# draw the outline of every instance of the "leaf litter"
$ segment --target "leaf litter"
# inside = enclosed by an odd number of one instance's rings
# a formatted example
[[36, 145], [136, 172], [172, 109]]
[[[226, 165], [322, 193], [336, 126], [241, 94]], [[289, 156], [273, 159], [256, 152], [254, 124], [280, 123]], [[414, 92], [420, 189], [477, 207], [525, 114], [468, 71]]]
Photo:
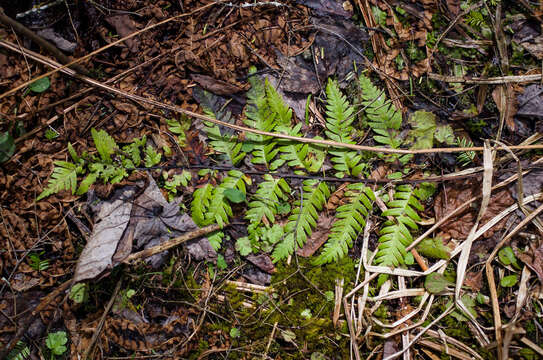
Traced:
[[[175, 249], [157, 254], [128, 269], [118, 266], [130, 254], [157, 246], [171, 238], [197, 229], [186, 208], [194, 190], [209, 180], [218, 187], [222, 163], [214, 170], [216, 157], [197, 122], [186, 132], [186, 144], [177, 143], [165, 124], [178, 116], [170, 112], [151, 113], [151, 107], [97, 94], [67, 101], [66, 97], [86, 88], [57, 73], [30, 87], [31, 92], [2, 99], [0, 110], [8, 121], [0, 130], [0, 159], [4, 170], [0, 176], [2, 236], [0, 308], [11, 319], [0, 317], [2, 346], [17, 336], [16, 324], [45, 346], [47, 324], [68, 329], [70, 358], [82, 355], [97, 332], [107, 356], [154, 350], [165, 356], [208, 356], [225, 352], [244, 358], [239, 346], [277, 358], [297, 352], [300, 358], [340, 358], [353, 348], [355, 357], [372, 351], [360, 340], [367, 323], [392, 330], [369, 335], [383, 359], [420, 351], [433, 358], [446, 351], [460, 358], [510, 355], [530, 359], [542, 351], [537, 342], [538, 297], [543, 279], [541, 235], [537, 227], [529, 224], [508, 243], [507, 257], [500, 252], [490, 266], [497, 276], [498, 295], [491, 294], [479, 263], [527, 215], [519, 210], [512, 217], [493, 222], [523, 197], [541, 192], [540, 172], [534, 164], [538, 153], [519, 154], [530, 174], [524, 176], [521, 194], [515, 184], [493, 192], [479, 225], [481, 240], [473, 240], [460, 299], [475, 319], [458, 307], [449, 317], [447, 286], [454, 288], [456, 257], [478, 218], [477, 202], [448, 221], [441, 219], [480, 194], [481, 182], [475, 178], [439, 183], [438, 194], [423, 201], [425, 218], [435, 221], [441, 233], [435, 233], [415, 247], [431, 270], [407, 286], [403, 277], [419, 272], [413, 258], [395, 270], [371, 265], [371, 249], [377, 249], [379, 224], [386, 220], [373, 213], [343, 265], [315, 267], [302, 257], [320, 250], [333, 224], [335, 211], [348, 200], [343, 191], [333, 192], [305, 244], [287, 260], [291, 268], [273, 261], [266, 252], [237, 257], [234, 241], [248, 234], [242, 214], [254, 191], [235, 190], [232, 225], [222, 230], [222, 249], [217, 252], [205, 237], [186, 243], [183, 250]], [[249, 66], [256, 64], [293, 108], [305, 137], [322, 134], [326, 115], [320, 98], [328, 77], [335, 76], [351, 99], [357, 97], [348, 80], [361, 70], [382, 75], [392, 98], [391, 83], [409, 93], [414, 102], [402, 100], [406, 120], [421, 108], [436, 113], [438, 121], [404, 123], [395, 133], [421, 149], [442, 144], [456, 146], [454, 136], [463, 132], [477, 144], [504, 129], [500, 140], [513, 145], [540, 131], [538, 84], [472, 88], [418, 79], [434, 71], [455, 76], [487, 76], [499, 74], [495, 63], [482, 56], [493, 50], [485, 34], [494, 30], [479, 14], [496, 16], [476, 8], [465, 11], [471, 2], [447, 1], [447, 9], [437, 9], [433, 1], [386, 2], [375, 0], [364, 2], [288, 2], [288, 6], [266, 5], [222, 4], [143, 33], [97, 56], [87, 64], [101, 81], [127, 70], [118, 88], [198, 111], [196, 85], [225, 98], [216, 102], [214, 111], [228, 109], [232, 115], [230, 122], [240, 124]], [[65, 192], [35, 203], [55, 160], [66, 161], [66, 142], [73, 142], [79, 153], [94, 151], [89, 135], [92, 128], [104, 129], [121, 145], [147, 134], [162, 155], [161, 167], [196, 166], [213, 170], [172, 198], [162, 186], [177, 170], [150, 169], [148, 176], [135, 176], [118, 184], [98, 184], [94, 190], [104, 198], [84, 207], [82, 200]], [[56, 35], [55, 42], [79, 40], [73, 56], [81, 56], [147, 25], [181, 12], [193, 11], [206, 3], [184, 1], [180, 8], [163, 0], [146, 6], [122, 2], [106, 11], [101, 1], [68, 7], [75, 19], [85, 14], [94, 27], [82, 28], [79, 21], [70, 24], [67, 16], [47, 27]], [[539, 71], [537, 63], [540, 34], [535, 9], [514, 8], [503, 15], [511, 24], [513, 44], [509, 53], [514, 64], [520, 53], [526, 61], [511, 68], [516, 76]], [[48, 299], [43, 290], [61, 289], [64, 280], [88, 281], [97, 310], [104, 308], [108, 299], [96, 294], [110, 294], [121, 272], [130, 275], [114, 299], [111, 313], [81, 307], [70, 299], [62, 308], [60, 294]], [[5, 92], [44, 70], [10, 52], [0, 54], [1, 85]], [[447, 164], [434, 154], [412, 159], [425, 172], [460, 171], [453, 157]], [[398, 159], [377, 157], [371, 165], [394, 177], [408, 167]], [[524, 334], [486, 331], [496, 324], [496, 312], [503, 312], [507, 322], [525, 328]], [[373, 142], [362, 112], [356, 114], [354, 139], [363, 144]], [[347, 302], [327, 297], [339, 276], [343, 277]], [[72, 221], [68, 213], [93, 229], [87, 242]], [[257, 174], [267, 169], [246, 159], [239, 166]], [[342, 308], [338, 330], [328, 323], [333, 308]], [[496, 167], [500, 180], [509, 177], [515, 167]], [[221, 281], [231, 277], [242, 280], [235, 292]], [[446, 332], [423, 328], [433, 316]], [[349, 336], [332, 344], [322, 340], [349, 332]], [[40, 321], [20, 315], [38, 308]], [[540, 205], [538, 200], [523, 205], [529, 214]], [[3, 37], [17, 43], [14, 33], [1, 29]], [[23, 130], [38, 129], [33, 135], [18, 140]], [[290, 205], [299, 197], [293, 192], [281, 206]], [[288, 215], [277, 212], [275, 222], [284, 224]], [[425, 279], [431, 290], [418, 300]], [[380, 191], [393, 200], [393, 185]], [[226, 130], [243, 144], [245, 135]], [[50, 141], [45, 135], [46, 129], [59, 135]], [[498, 351], [489, 345], [494, 335], [499, 344]], [[359, 309], [349, 301], [356, 292]], [[311, 106], [304, 104], [310, 92], [313, 96]], [[369, 266], [353, 270], [358, 261]], [[429, 225], [421, 220], [419, 234]], [[335, 165], [326, 160], [324, 172]], [[430, 337], [415, 342], [424, 332]], [[63, 121], [50, 120], [62, 113]], [[518, 17], [524, 12], [531, 22]], [[444, 132], [435, 126], [451, 127]], [[414, 326], [402, 331], [402, 324]], [[405, 312], [395, 312], [399, 304]], [[194, 179], [199, 168], [191, 170]]]

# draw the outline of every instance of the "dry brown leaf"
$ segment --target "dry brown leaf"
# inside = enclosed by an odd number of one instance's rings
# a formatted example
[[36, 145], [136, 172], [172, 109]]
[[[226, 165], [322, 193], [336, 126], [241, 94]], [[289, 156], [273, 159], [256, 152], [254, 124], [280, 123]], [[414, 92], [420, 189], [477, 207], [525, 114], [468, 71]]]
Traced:
[[501, 115], [505, 117], [505, 122], [509, 130], [513, 132], [517, 129], [514, 121], [514, 117], [517, 112], [518, 103], [517, 102], [517, 98], [514, 93], [512, 86], [498, 85], [492, 93], [493, 100], [494, 100]]
[[[434, 209], [437, 222], [446, 215], [456, 209], [468, 200], [480, 194], [480, 185], [467, 181], [461, 184], [451, 184], [435, 198]], [[477, 214], [476, 209], [469, 209], [446, 222], [440, 226], [441, 231], [447, 233], [452, 237], [456, 239], [465, 239], [473, 226]], [[487, 210], [479, 223], [481, 227], [483, 225], [502, 211], [507, 207], [513, 204], [514, 201], [509, 190], [502, 190], [492, 195]], [[483, 237], [488, 238], [505, 226], [506, 219], [504, 219], [483, 234]]]
[[303, 248], [298, 250], [297, 253], [300, 256], [305, 257], [309, 257], [313, 255], [326, 241], [330, 230], [335, 218], [334, 216], [329, 216], [321, 213], [318, 219], [316, 228], [308, 239]]

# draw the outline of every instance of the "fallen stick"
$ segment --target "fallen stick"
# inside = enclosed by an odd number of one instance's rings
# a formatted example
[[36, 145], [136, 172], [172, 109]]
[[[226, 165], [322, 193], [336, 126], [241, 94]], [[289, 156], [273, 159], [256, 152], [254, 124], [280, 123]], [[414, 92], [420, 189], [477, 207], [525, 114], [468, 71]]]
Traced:
[[[126, 92], [104, 84], [88, 77], [78, 74], [74, 71], [58, 64], [51, 60], [47, 62], [41, 59], [34, 59], [87, 83], [99, 88], [120, 96], [130, 99], [136, 102], [148, 104], [163, 109], [168, 110], [194, 118], [212, 123], [242, 132], [246, 132], [304, 143], [308, 143], [339, 148], [348, 148], [354, 150], [393, 154], [417, 154], [440, 153], [456, 153], [470, 151], [482, 152], [485, 148], [481, 147], [436, 148], [408, 150], [410, 149], [398, 149], [378, 147], [336, 142], [336, 141], [308, 138], [270, 132], [224, 122], [198, 113], [187, 110], [179, 106], [164, 103]], [[524, 149], [528, 150], [543, 149], [543, 144], [535, 145], [513, 145], [505, 147], [500, 145], [493, 147], [493, 150], [519, 150]], [[25, 53], [9, 42], [4, 41], [0, 41], [0, 45], [15, 51]], [[0, 99], [4, 96], [0, 95]]]
[[134, 253], [133, 253], [123, 260], [122, 262], [127, 264], [135, 260], [147, 258], [156, 254], [177, 246], [183, 243], [188, 241], [202, 236], [214, 231], [221, 229], [221, 228], [218, 224], [214, 224], [187, 233], [177, 237], [169, 240], [159, 245]]

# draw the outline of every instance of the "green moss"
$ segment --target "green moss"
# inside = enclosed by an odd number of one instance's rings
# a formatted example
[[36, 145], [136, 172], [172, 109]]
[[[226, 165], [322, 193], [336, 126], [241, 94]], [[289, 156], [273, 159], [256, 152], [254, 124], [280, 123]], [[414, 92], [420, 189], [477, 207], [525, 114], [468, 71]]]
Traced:
[[[310, 259], [298, 258], [299, 268], [294, 264], [289, 265], [278, 264], [272, 279], [273, 294], [253, 294], [249, 299], [248, 294], [236, 290], [234, 286], [228, 285], [221, 288], [221, 293], [225, 295], [227, 304], [221, 304], [214, 309], [220, 315], [238, 322], [234, 325], [241, 330], [241, 335], [236, 341], [241, 344], [252, 342], [252, 351], [264, 351], [275, 323], [277, 323], [277, 332], [268, 352], [271, 357], [293, 358], [292, 345], [282, 337], [283, 331], [292, 331], [295, 335], [294, 341], [300, 349], [307, 349], [307, 354], [317, 351], [329, 356], [345, 358], [349, 357], [349, 338], [345, 320], [335, 328], [332, 322], [334, 303], [330, 293], [335, 291], [336, 279], [344, 279], [344, 294], [352, 289], [356, 275], [355, 263], [347, 256], [338, 263], [321, 266], [312, 266]], [[214, 326], [214, 330], [220, 329], [227, 335], [233, 323], [219, 323]], [[256, 308], [247, 308], [242, 305], [245, 300], [254, 303]]]

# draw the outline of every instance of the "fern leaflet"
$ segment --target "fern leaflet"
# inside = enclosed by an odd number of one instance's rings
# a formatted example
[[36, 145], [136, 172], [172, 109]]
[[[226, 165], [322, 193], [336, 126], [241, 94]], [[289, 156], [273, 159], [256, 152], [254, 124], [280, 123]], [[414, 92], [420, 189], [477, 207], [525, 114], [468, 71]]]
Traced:
[[28, 346], [23, 342], [22, 341], [18, 341], [16, 345], [14, 347], [9, 353], [6, 357], [6, 360], [24, 360], [29, 358], [30, 356], [30, 350]]
[[112, 161], [111, 156], [115, 153], [117, 146], [115, 141], [106, 131], [102, 130], [97, 131], [96, 129], [92, 128], [91, 133], [94, 143], [102, 161], [105, 163], [110, 164]]
[[[327, 98], [326, 113], [326, 135], [332, 140], [337, 142], [350, 144], [354, 143], [351, 138], [352, 126], [354, 109], [348, 102], [345, 96], [341, 92], [336, 82], [329, 79], [326, 89]], [[355, 151], [343, 148], [334, 148], [328, 151], [332, 156], [331, 160], [334, 165], [334, 169], [338, 170], [337, 177], [342, 178], [345, 174], [349, 175], [358, 176], [362, 171], [364, 166], [361, 162], [362, 157]]]
[[[303, 173], [302, 169], [309, 172], [316, 172], [320, 170], [324, 161], [326, 153], [317, 145], [307, 144], [294, 141], [281, 139], [278, 141], [281, 159], [287, 163], [290, 167], [295, 168], [295, 173]], [[298, 137], [302, 136], [300, 131], [302, 124], [300, 123], [292, 128], [280, 125], [276, 127], [276, 132]]]
[[362, 105], [365, 109], [366, 114], [370, 128], [375, 132], [374, 140], [381, 144], [387, 145], [393, 148], [399, 148], [401, 141], [399, 138], [399, 132], [402, 122], [402, 115], [382, 91], [375, 86], [368, 77], [361, 75], [359, 79], [359, 83], [361, 91]]
[[394, 199], [388, 202], [389, 209], [382, 213], [383, 216], [393, 216], [395, 221], [389, 220], [385, 222], [385, 227], [380, 231], [379, 246], [375, 262], [382, 266], [396, 267], [403, 264], [406, 254], [405, 248], [410, 245], [413, 239], [409, 229], [415, 230], [419, 229], [415, 221], [420, 221], [420, 217], [415, 210], [423, 211], [423, 207], [417, 198], [415, 190], [410, 185], [397, 185]]
[[195, 222], [198, 226], [205, 226], [216, 223], [222, 227], [227, 223], [229, 218], [233, 215], [231, 207], [224, 193], [225, 189], [236, 189], [245, 194], [246, 190], [245, 183], [250, 184], [250, 179], [238, 170], [231, 170], [219, 186], [214, 187], [208, 183], [203, 187], [195, 191], [191, 205], [192, 217]]
[[276, 121], [278, 125], [290, 127], [291, 123], [292, 115], [292, 110], [289, 106], [285, 104], [284, 100], [274, 87], [270, 85], [268, 79], [266, 79], [265, 84], [265, 89], [267, 101], [269, 106], [272, 111], [276, 116]]
[[[248, 78], [252, 88], [247, 92], [248, 105], [246, 111], [246, 115], [245, 124], [253, 128], [270, 132], [275, 128], [277, 113], [273, 111], [268, 100], [268, 93], [272, 93], [274, 97], [273, 103], [276, 111], [284, 111], [284, 103], [278, 94], [273, 90], [266, 90], [270, 86], [267, 81], [263, 82], [257, 76], [253, 75]], [[251, 162], [257, 164], [261, 164], [272, 170], [281, 165], [282, 161], [271, 164], [280, 149], [275, 149], [276, 143], [273, 137], [249, 133], [245, 136], [249, 142], [246, 148], [251, 151], [253, 155]], [[251, 68], [250, 75], [257, 71], [255, 68]]]
[[212, 196], [213, 190], [213, 186], [208, 183], [200, 188], [196, 189], [193, 195], [193, 200], [191, 204], [191, 212], [193, 221], [199, 226], [201, 227], [205, 226], [209, 224], [206, 218], [207, 209], [209, 206], [210, 200]]
[[328, 239], [321, 254], [313, 263], [319, 265], [332, 262], [337, 261], [347, 254], [348, 250], [352, 245], [365, 225], [365, 219], [372, 210], [372, 203], [376, 198], [370, 188], [369, 188], [360, 183], [357, 183], [348, 185], [344, 196], [348, 199], [348, 203], [337, 208], [336, 213], [336, 220], [332, 226]]
[[291, 191], [289, 186], [283, 178], [274, 178], [267, 173], [264, 177], [264, 181], [260, 183], [255, 194], [255, 200], [248, 203], [249, 209], [246, 213], [245, 218], [250, 221], [248, 231], [251, 239], [258, 240], [261, 232], [258, 231], [259, 225], [263, 222], [266, 224], [273, 224], [277, 213], [277, 205], [280, 199], [285, 201], [287, 198], [287, 193]]
[[323, 207], [330, 193], [326, 183], [311, 179], [303, 181], [303, 203], [299, 200], [294, 203], [296, 207], [289, 218], [284, 230], [285, 236], [275, 248], [272, 254], [273, 261], [276, 262], [286, 258], [294, 252], [296, 247], [303, 247], [308, 237], [312, 234], [312, 230], [317, 224], [318, 213]]
[[49, 180], [48, 185], [37, 198], [36, 201], [38, 201], [44, 198], [53, 194], [57, 193], [62, 190], [71, 190], [72, 194], [74, 194], [77, 187], [77, 174], [82, 172], [82, 167], [69, 162], [63, 161], [55, 161], [54, 164], [55, 166], [52, 174]]

